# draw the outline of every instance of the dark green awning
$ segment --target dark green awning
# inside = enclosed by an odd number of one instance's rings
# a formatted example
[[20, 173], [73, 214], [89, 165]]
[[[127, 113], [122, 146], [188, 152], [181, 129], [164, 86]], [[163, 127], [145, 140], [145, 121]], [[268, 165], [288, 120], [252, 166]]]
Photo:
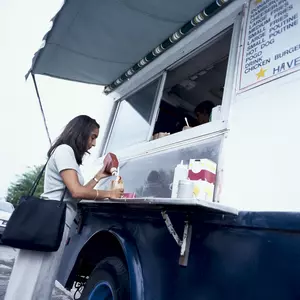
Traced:
[[106, 92], [109, 92], [121, 84], [190, 32], [197, 26], [227, 4], [233, 0], [137, 0], [67, 0], [52, 21], [54, 22], [52, 29], [44, 36], [45, 46], [35, 54], [30, 72], [68, 80], [101, 85], [106, 85]]

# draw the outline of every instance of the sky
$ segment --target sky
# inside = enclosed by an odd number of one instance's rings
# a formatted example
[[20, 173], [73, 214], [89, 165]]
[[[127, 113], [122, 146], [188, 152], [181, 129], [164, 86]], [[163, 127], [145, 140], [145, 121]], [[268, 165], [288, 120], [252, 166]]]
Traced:
[[[0, 199], [5, 197], [9, 184], [30, 167], [44, 163], [49, 144], [43, 122], [37, 99], [31, 79], [26, 82], [24, 75], [30, 67], [32, 56], [40, 47], [44, 35], [49, 29], [51, 19], [62, 5], [62, 0], [0, 0], [0, 65], [1, 69], [0, 78], [0, 141]], [[74, 83], [56, 79], [38, 76], [37, 80], [52, 141], [56, 138], [69, 120], [80, 114], [87, 114], [96, 119], [103, 125], [108, 117], [108, 107], [102, 93], [102, 87]]]

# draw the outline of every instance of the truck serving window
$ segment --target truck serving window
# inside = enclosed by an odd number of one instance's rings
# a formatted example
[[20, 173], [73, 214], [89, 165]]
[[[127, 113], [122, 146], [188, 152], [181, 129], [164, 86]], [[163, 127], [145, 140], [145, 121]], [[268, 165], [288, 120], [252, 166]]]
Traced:
[[231, 27], [214, 39], [199, 49], [198, 53], [179, 65], [175, 67], [168, 72], [166, 81], [160, 106], [158, 118], [154, 128], [153, 137], [154, 139], [162, 137], [166, 135], [182, 131], [187, 124], [191, 127], [195, 127], [206, 123], [212, 121], [220, 119], [222, 101], [231, 42], [232, 32], [232, 27]]
[[120, 101], [116, 116], [110, 136], [106, 151], [107, 152], [124, 149], [124, 148], [147, 140], [151, 126], [151, 122], [160, 79], [157, 79], [139, 91], [123, 100]]
[[[179, 61], [174, 63], [166, 73], [143, 88], [120, 101], [119, 103], [108, 139], [107, 146], [105, 152], [120, 150], [144, 142], [180, 132], [187, 127], [195, 127], [221, 119], [223, 92], [225, 85], [226, 75], [233, 31], [233, 25], [214, 38], [203, 45], [196, 51]], [[203, 103], [205, 107], [201, 107]], [[233, 87], [226, 88], [232, 89]]]

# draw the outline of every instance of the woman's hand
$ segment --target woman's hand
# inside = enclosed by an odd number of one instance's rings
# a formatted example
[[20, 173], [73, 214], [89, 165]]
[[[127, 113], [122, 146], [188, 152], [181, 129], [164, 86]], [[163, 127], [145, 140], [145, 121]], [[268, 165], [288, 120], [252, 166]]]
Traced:
[[183, 129], [184, 130], [190, 129], [192, 127], [188, 126], [184, 126]]
[[99, 181], [112, 175], [112, 174], [109, 173], [105, 171], [105, 167], [103, 166], [100, 171], [97, 172], [93, 178], [94, 179], [92, 179], [84, 186], [92, 189], [99, 183]]
[[110, 199], [117, 199], [122, 198], [124, 193], [124, 189], [116, 189], [111, 191], [110, 192]]
[[105, 167], [103, 166], [97, 174], [97, 176], [96, 174], [98, 180], [99, 180], [112, 176], [112, 174], [105, 171]]

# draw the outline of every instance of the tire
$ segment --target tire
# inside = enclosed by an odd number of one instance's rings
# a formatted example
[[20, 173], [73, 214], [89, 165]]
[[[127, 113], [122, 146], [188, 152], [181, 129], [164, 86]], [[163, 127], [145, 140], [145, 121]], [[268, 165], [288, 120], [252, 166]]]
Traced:
[[[104, 300], [108, 299], [113, 300], [130, 300], [130, 293], [129, 276], [128, 271], [125, 265], [120, 258], [116, 257], [107, 257], [100, 262], [95, 268], [92, 272], [88, 280], [81, 296], [79, 300], [86, 300], [95, 299]], [[94, 296], [100, 289], [103, 289], [103, 287], [109, 290], [110, 297], [98, 297]]]

